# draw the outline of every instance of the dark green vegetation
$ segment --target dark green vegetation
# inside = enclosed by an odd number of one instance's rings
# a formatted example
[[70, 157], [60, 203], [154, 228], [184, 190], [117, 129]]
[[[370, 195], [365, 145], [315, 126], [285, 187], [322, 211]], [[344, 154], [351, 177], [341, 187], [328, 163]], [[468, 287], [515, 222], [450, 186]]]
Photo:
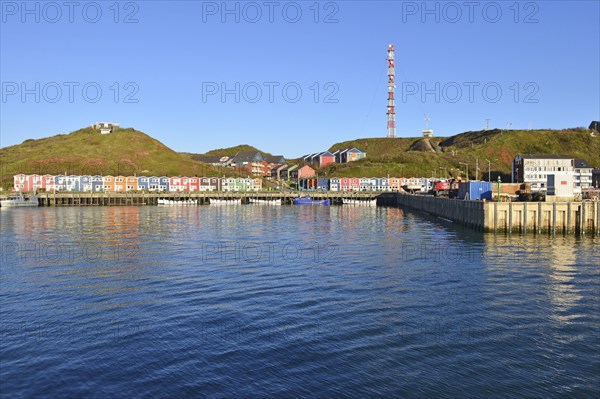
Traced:
[[332, 145], [330, 152], [339, 149], [355, 147], [367, 152], [367, 158], [347, 164], [338, 164], [326, 167], [319, 171], [319, 175], [343, 177], [398, 176], [456, 176], [460, 173], [465, 176], [466, 166], [459, 163], [469, 163], [469, 176], [474, 179], [477, 159], [480, 171], [478, 175], [479, 179], [488, 179], [488, 164], [485, 159], [491, 161], [491, 173], [494, 180], [500, 175], [505, 179], [509, 179], [512, 161], [517, 154], [533, 153], [538, 154], [563, 154], [586, 160], [594, 166], [600, 167], [600, 136], [592, 137], [592, 131], [582, 128], [558, 130], [496, 130], [468, 132], [449, 137], [435, 137], [430, 140], [431, 148], [425, 138], [371, 138], [348, 141]]
[[268, 153], [260, 150], [252, 146], [246, 144], [242, 144], [234, 147], [224, 148], [212, 150], [203, 155], [222, 156], [233, 156], [239, 152], [252, 151], [256, 151], [260, 153], [264, 156], [265, 155], [272, 155]]

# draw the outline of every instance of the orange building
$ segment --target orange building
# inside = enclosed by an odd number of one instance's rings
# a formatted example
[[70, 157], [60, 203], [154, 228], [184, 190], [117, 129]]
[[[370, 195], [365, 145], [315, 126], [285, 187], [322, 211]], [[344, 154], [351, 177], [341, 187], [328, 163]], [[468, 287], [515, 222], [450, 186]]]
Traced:
[[389, 178], [388, 185], [392, 191], [401, 191], [402, 181], [402, 180], [403, 179], [391, 177], [393, 178]]
[[103, 187], [104, 191], [109, 192], [114, 192], [115, 190], [115, 179], [114, 177], [109, 175], [110, 176], [103, 176]]
[[114, 179], [114, 191], [117, 192], [122, 192], [126, 191], [126, 179], [125, 177], [120, 175], [121, 176], [116, 176]]
[[125, 187], [126, 191], [137, 191], [138, 189], [138, 180], [137, 176], [128, 176], [127, 178], [126, 176]]

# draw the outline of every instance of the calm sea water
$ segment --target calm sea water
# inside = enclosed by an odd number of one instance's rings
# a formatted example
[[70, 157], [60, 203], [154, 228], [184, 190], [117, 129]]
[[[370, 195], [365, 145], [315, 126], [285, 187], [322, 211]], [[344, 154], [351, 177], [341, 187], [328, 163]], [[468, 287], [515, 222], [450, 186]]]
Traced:
[[600, 256], [598, 239], [587, 237], [510, 237], [478, 234], [435, 219], [397, 209], [340, 207], [279, 207], [249, 206], [165, 207], [130, 207], [1, 209], [2, 263], [0, 270], [0, 397], [5, 398], [70, 397], [76, 398], [139, 397], [357, 397], [596, 397], [600, 396]]

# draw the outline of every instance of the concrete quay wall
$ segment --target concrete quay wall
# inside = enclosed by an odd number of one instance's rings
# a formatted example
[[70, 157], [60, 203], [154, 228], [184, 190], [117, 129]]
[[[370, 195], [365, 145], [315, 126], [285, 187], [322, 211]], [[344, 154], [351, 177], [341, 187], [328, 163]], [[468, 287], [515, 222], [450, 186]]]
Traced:
[[378, 200], [381, 205], [394, 206], [422, 211], [480, 231], [535, 233], [547, 232], [569, 234], [600, 234], [600, 203], [596, 201], [570, 202], [500, 202], [468, 201], [438, 197], [395, 193], [381, 195]]

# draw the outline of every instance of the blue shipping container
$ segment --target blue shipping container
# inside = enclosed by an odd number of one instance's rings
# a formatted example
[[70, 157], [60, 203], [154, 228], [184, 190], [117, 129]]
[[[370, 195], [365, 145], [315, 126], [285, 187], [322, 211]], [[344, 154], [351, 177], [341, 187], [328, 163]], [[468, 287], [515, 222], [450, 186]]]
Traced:
[[492, 191], [493, 185], [491, 182], [475, 181], [469, 182], [462, 182], [459, 184], [458, 197], [459, 199], [474, 200], [483, 200], [481, 199], [492, 200]]

